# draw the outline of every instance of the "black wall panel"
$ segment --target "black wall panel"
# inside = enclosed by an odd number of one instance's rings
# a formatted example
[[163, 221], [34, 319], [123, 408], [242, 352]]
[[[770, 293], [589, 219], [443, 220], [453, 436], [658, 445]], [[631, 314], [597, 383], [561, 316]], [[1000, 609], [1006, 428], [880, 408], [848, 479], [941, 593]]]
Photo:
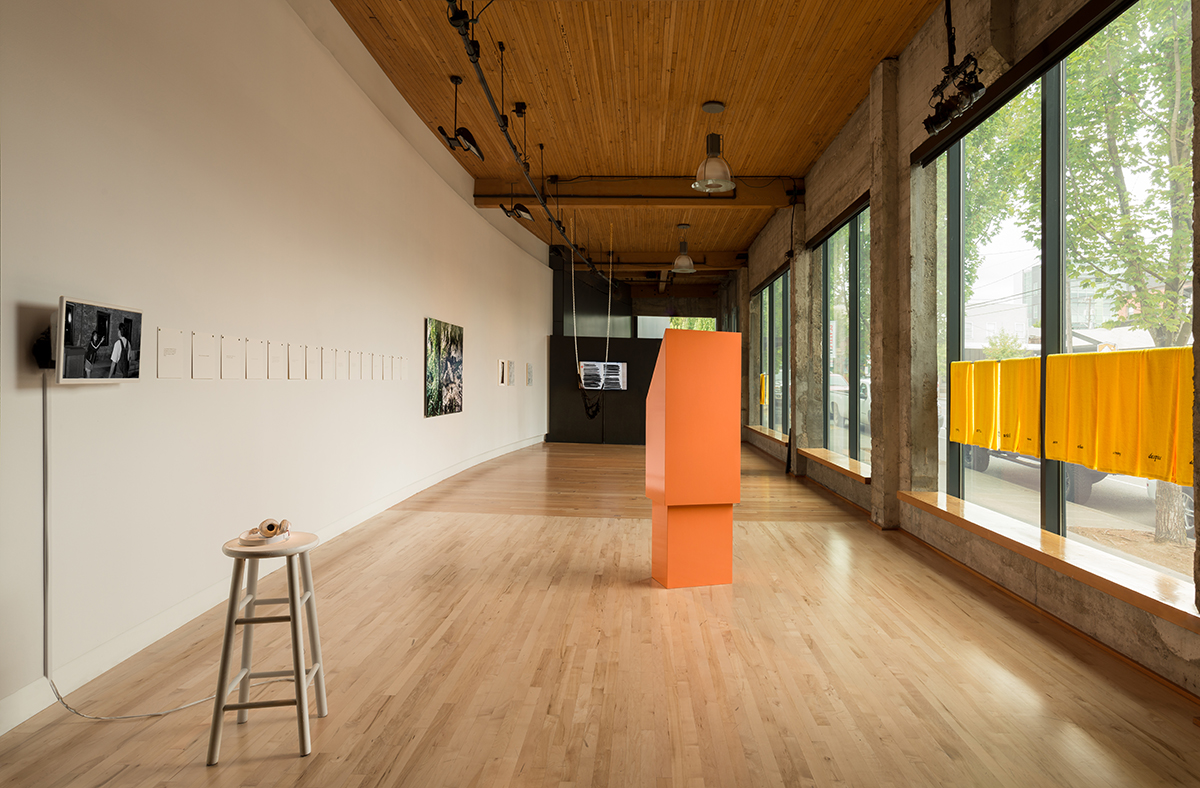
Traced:
[[[551, 336], [549, 352], [549, 430], [546, 437], [547, 442], [603, 443], [640, 445], [645, 443], [645, 402], [661, 340], [614, 338], [609, 341], [608, 361], [627, 363], [627, 391], [604, 391], [600, 413], [593, 419], [588, 419], [577, 383], [574, 336]], [[605, 338], [578, 337], [579, 361], [603, 361], [605, 357]]]

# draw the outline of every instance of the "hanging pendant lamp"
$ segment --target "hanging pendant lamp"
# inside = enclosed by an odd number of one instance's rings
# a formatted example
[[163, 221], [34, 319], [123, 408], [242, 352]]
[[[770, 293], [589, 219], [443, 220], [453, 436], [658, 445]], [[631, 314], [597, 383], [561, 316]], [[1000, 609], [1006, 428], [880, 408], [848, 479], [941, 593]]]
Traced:
[[[679, 255], [675, 258], [672, 272], [677, 274], [688, 273], [695, 273], [694, 262], [687, 253], [688, 249], [688, 245], [686, 239], [681, 239], [679, 247]], [[685, 234], [690, 225], [686, 224], [680, 224], [676, 226]]]
[[716, 133], [712, 133], [707, 136], [706, 148], [707, 152], [707, 157], [698, 168], [695, 181], [692, 185], [693, 189], [708, 193], [715, 193], [731, 191], [735, 186], [728, 163], [721, 155], [721, 135]]

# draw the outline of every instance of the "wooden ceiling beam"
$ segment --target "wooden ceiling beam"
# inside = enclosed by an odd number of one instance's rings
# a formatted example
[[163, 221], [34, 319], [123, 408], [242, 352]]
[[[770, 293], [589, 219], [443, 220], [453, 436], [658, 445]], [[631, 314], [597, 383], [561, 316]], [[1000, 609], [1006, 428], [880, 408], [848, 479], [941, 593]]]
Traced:
[[[667, 250], [659, 252], [625, 252], [617, 251], [614, 255], [614, 267], [619, 270], [646, 270], [657, 270], [656, 266], [672, 265], [679, 252], [674, 250]], [[746, 252], [733, 251], [706, 251], [690, 253], [697, 266], [702, 265], [710, 269], [723, 269], [732, 270], [747, 266]], [[597, 267], [608, 267], [608, 255], [605, 251], [592, 260]]]
[[[555, 184], [547, 183], [547, 201], [550, 205], [574, 208], [616, 208], [626, 206], [649, 206], [671, 208], [735, 208], [782, 207], [790, 204], [792, 197], [787, 193], [793, 189], [793, 178], [747, 178], [730, 194], [704, 194], [690, 188], [692, 177], [620, 178], [593, 179], [585, 177]], [[524, 181], [510, 182], [497, 179], [476, 179], [473, 199], [476, 207], [491, 208], [510, 205], [512, 201], [523, 203], [532, 210], [540, 210], [533, 195], [526, 187]], [[802, 179], [796, 179], [798, 189], [803, 190]], [[510, 198], [510, 185], [514, 190]], [[798, 201], [803, 202], [802, 193]]]

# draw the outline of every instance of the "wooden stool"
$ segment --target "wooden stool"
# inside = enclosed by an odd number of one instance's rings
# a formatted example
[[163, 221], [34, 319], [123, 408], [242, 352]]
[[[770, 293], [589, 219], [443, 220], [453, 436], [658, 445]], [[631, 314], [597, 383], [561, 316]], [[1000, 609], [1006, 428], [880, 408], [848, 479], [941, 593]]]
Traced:
[[[307, 694], [308, 685], [315, 680], [318, 717], [326, 717], [327, 708], [322, 657], [309, 552], [319, 541], [315, 534], [293, 531], [286, 541], [260, 546], [244, 546], [236, 538], [225, 543], [221, 551], [234, 559], [234, 563], [207, 760], [208, 766], [218, 763], [224, 711], [238, 710], [238, 724], [248, 721], [248, 709], [296, 705], [301, 757], [311, 752]], [[251, 664], [254, 624], [290, 622], [293, 662], [293, 670], [251, 672]], [[286, 557], [288, 598], [259, 599], [257, 595], [258, 563], [261, 558]], [[293, 676], [295, 684], [295, 698], [282, 700], [247, 701], [252, 678]], [[235, 626], [243, 624], [243, 640], [240, 671], [230, 681], [230, 676]], [[306, 670], [301, 625], [301, 606], [305, 606], [313, 663], [311, 669]], [[256, 616], [255, 607], [259, 605], [289, 605], [288, 615]], [[226, 698], [236, 684], [239, 688], [238, 703], [226, 703]], [[242, 577], [247, 561], [246, 594], [241, 596]], [[237, 617], [243, 606], [246, 612], [244, 617]], [[300, 579], [301, 572], [303, 576], [303, 594]]]

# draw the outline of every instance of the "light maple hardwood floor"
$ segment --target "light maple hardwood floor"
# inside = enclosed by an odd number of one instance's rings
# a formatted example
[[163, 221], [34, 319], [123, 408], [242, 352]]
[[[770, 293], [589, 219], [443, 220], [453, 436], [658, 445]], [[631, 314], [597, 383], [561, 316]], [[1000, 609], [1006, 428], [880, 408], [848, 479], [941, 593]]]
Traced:
[[[54, 706], [0, 738], [0, 786], [719, 786], [1200, 786], [1200, 731], [1195, 704], [903, 535], [876, 530], [859, 511], [782, 473], [776, 462], [743, 448], [743, 503], [735, 508], [735, 566], [732, 586], [666, 590], [651, 583], [649, 505], [643, 495], [643, 448], [549, 444], [530, 448], [476, 467], [410, 499], [312, 553], [328, 676], [330, 716], [313, 720], [313, 754], [299, 759], [292, 709], [258, 710], [240, 727], [228, 714], [220, 765], [204, 766], [211, 708], [208, 704], [161, 718], [127, 722], [87, 722]], [[85, 712], [114, 715], [165, 708], [209, 694], [214, 683], [224, 608], [217, 607], [69, 696]], [[257, 628], [256, 667], [287, 665], [286, 627]], [[282, 595], [283, 579], [277, 571], [262, 584], [265, 596]], [[286, 696], [288, 684], [258, 688], [257, 697]]]

